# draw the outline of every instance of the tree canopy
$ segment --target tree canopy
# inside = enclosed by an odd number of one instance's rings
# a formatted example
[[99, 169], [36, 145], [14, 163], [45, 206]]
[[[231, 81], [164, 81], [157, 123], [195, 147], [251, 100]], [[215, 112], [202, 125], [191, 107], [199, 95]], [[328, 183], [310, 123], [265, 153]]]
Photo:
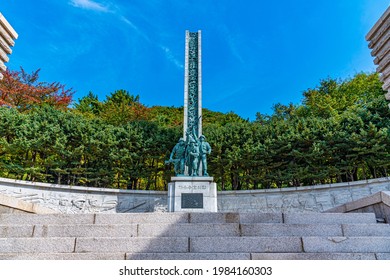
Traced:
[[57, 108], [66, 108], [71, 102], [73, 93], [72, 89], [66, 89], [65, 86], [57, 82], [48, 83], [39, 81], [39, 69], [29, 74], [22, 67], [20, 71], [14, 71], [7, 69], [6, 71], [2, 71], [3, 78], [0, 83], [0, 106], [6, 106], [15, 108], [22, 112], [30, 109], [34, 106], [42, 105], [44, 104], [53, 106]]
[[[158, 106], [148, 107], [141, 103], [139, 95], [134, 95], [125, 90], [118, 90], [108, 94], [105, 100], [100, 101], [92, 91], [71, 106], [71, 93], [61, 85], [38, 82], [38, 72], [31, 73], [7, 71], [0, 85], [0, 176], [4, 177], [65, 184], [130, 189], [165, 190], [173, 172], [173, 168], [164, 164], [172, 149], [182, 134], [183, 108]], [[239, 190], [265, 188], [275, 188], [351, 181], [378, 177], [389, 176], [390, 158], [390, 112], [377, 74], [360, 73], [351, 78], [343, 80], [330, 78], [320, 81], [317, 87], [304, 91], [302, 104], [275, 104], [271, 115], [257, 113], [255, 121], [244, 120], [233, 112], [221, 113], [203, 108], [203, 131], [212, 148], [212, 153], [208, 159], [208, 169], [221, 190]]]

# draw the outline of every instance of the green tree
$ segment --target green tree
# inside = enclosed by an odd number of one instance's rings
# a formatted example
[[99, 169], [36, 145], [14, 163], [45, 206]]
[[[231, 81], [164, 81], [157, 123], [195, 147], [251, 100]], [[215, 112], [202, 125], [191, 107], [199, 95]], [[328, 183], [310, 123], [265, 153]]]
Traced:
[[80, 112], [87, 115], [92, 116], [97, 116], [101, 113], [103, 104], [98, 100], [98, 96], [94, 94], [90, 91], [87, 95], [79, 99], [78, 98], [78, 103], [75, 104], [75, 109]]

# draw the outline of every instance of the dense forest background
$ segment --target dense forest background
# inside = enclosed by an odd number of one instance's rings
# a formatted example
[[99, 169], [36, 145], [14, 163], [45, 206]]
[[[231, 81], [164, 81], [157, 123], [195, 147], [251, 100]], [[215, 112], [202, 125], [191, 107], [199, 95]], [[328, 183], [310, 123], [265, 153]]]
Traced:
[[[141, 103], [139, 96], [135, 96], [125, 90], [118, 90], [107, 95], [106, 100], [99, 100], [96, 94], [90, 93], [77, 101], [72, 101], [73, 91], [58, 83], [39, 82], [39, 70], [29, 74], [22, 70], [3, 72], [4, 78], [0, 82], [0, 177], [73, 185], [142, 190], [166, 190], [170, 177], [174, 175], [172, 166], [163, 164], [182, 134], [183, 108], [158, 106], [148, 107]], [[203, 131], [213, 150], [208, 159], [210, 175], [214, 177], [220, 190], [240, 190], [297, 186], [350, 181], [389, 176], [390, 164], [390, 112], [377, 74], [360, 73], [351, 78], [343, 80], [328, 78], [320, 81], [317, 87], [303, 91], [302, 104], [276, 104], [271, 115], [257, 113], [255, 121], [246, 120], [232, 112], [226, 114], [203, 109]]]

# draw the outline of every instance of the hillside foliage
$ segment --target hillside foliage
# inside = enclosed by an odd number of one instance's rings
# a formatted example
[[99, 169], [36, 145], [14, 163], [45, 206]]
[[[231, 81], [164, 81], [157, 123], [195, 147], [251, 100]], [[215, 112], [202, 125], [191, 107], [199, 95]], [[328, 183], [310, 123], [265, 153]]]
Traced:
[[48, 83], [39, 81], [39, 69], [29, 74], [22, 67], [20, 71], [14, 71], [7, 69], [6, 71], [2, 71], [3, 78], [0, 83], [0, 106], [12, 107], [22, 112], [30, 109], [35, 106], [44, 105], [49, 105], [59, 109], [62, 108], [66, 108], [71, 102], [73, 93], [72, 89], [66, 89], [65, 86], [57, 82]]
[[[71, 106], [71, 91], [57, 83], [42, 83], [38, 81], [38, 72], [29, 75], [22, 71], [8, 72], [0, 83], [0, 177], [73, 185], [146, 190], [166, 190], [174, 167], [163, 164], [182, 134], [183, 108], [158, 106], [148, 107], [142, 104], [139, 96], [135, 96], [125, 90], [118, 90], [110, 94], [102, 102], [92, 91]], [[220, 190], [241, 190], [267, 188], [276, 188], [351, 181], [388, 176], [390, 172], [390, 114], [377, 74], [360, 73], [347, 80], [327, 79], [320, 81], [317, 87], [304, 91], [302, 104], [296, 105], [275, 104], [272, 115], [257, 113], [255, 121], [244, 120], [233, 112], [225, 113], [214, 112], [207, 109], [203, 110], [203, 131], [212, 148], [212, 153], [209, 157], [209, 172], [214, 178]]]

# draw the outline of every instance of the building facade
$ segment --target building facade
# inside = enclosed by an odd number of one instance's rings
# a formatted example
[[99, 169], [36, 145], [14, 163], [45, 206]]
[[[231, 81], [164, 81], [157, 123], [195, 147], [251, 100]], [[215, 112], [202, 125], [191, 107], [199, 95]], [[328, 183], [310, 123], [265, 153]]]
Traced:
[[374, 63], [378, 66], [376, 70], [380, 75], [380, 79], [383, 83], [382, 89], [388, 92], [385, 95], [386, 99], [390, 101], [390, 7], [388, 7], [384, 14], [380, 18], [371, 29], [366, 36], [366, 40], [369, 41], [369, 48], [372, 49], [371, 54], [374, 58]]
[[[12, 54], [12, 50], [11, 48], [15, 45], [15, 41], [18, 37], [18, 34], [16, 32], [3, 15], [0, 12], [0, 69], [4, 71], [6, 70], [5, 62], [6, 64], [9, 60], [8, 56]], [[0, 72], [0, 79], [2, 78], [2, 74]]]

